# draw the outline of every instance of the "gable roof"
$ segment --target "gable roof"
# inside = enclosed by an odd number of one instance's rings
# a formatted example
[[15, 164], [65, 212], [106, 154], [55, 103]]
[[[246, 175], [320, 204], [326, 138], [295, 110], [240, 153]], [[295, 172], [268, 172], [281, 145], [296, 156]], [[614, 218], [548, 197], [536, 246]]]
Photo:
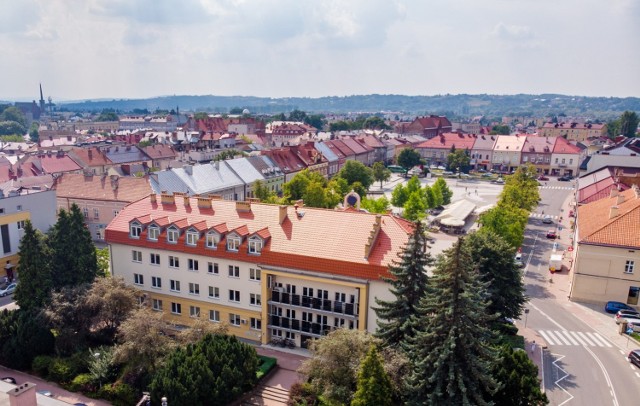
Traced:
[[523, 146], [522, 153], [549, 154], [553, 152], [556, 142], [556, 137], [548, 137], [530, 136], [526, 136], [526, 140]]
[[476, 139], [472, 134], [452, 133], [443, 133], [441, 135], [420, 143], [416, 148], [429, 149], [450, 149], [455, 146], [456, 149], [472, 149]]
[[577, 146], [572, 144], [563, 137], [557, 137], [557, 138], [553, 152], [555, 154], [579, 154], [582, 150]]
[[148, 196], [151, 191], [148, 179], [145, 177], [140, 178], [132, 177], [102, 176], [86, 176], [83, 174], [68, 174], [62, 175], [55, 180], [56, 197], [107, 201], [132, 202]]
[[[225, 189], [245, 185], [242, 180], [224, 161], [208, 164], [188, 166], [180, 168], [174, 168], [167, 170], [153, 173], [150, 178], [151, 187], [157, 193], [163, 191], [187, 193], [192, 195], [199, 194], [215, 193]], [[186, 171], [190, 170], [191, 174]]]
[[142, 150], [150, 159], [174, 159], [177, 155], [175, 151], [171, 146], [163, 144], [154, 144], [154, 145], [143, 147]]
[[496, 143], [494, 147], [494, 152], [522, 152], [523, 146], [526, 140], [526, 136], [512, 135], [499, 135], [497, 138]]
[[75, 161], [79, 164], [84, 167], [97, 167], [104, 166], [113, 164], [106, 157], [99, 148], [95, 147], [90, 147], [88, 148], [74, 148], [69, 151], [69, 156]]
[[478, 150], [493, 150], [497, 137], [493, 135], [489, 135], [479, 134], [476, 138], [472, 148]]

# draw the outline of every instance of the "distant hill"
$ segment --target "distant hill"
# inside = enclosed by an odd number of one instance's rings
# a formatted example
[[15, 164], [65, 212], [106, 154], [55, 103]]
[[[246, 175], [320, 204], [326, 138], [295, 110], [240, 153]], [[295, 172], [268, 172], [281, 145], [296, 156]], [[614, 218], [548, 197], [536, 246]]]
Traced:
[[172, 110], [177, 106], [183, 111], [204, 111], [226, 113], [233, 107], [247, 108], [253, 113], [278, 113], [298, 109], [308, 112], [326, 113], [369, 112], [389, 111], [410, 114], [441, 113], [464, 116], [483, 115], [491, 116], [518, 115], [526, 115], [541, 116], [562, 114], [579, 116], [586, 115], [602, 118], [614, 117], [626, 110], [640, 112], [640, 98], [586, 97], [553, 94], [531, 95], [524, 94], [508, 95], [469, 94], [424, 96], [386, 95], [371, 94], [340, 97], [335, 96], [315, 98], [273, 98], [242, 96], [216, 96], [212, 95], [194, 96], [187, 95], [158, 97], [146, 99], [130, 99], [69, 102], [57, 102], [58, 107], [74, 111], [101, 111], [106, 108], [127, 112], [136, 109], [147, 109], [151, 111], [158, 109]]

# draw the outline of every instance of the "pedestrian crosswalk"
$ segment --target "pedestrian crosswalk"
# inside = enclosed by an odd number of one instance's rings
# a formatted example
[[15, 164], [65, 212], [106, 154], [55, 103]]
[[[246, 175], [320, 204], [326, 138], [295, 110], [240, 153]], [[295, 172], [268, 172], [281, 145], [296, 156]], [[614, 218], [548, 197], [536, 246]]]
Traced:
[[[532, 218], [541, 218], [545, 217], [545, 214], [539, 213], [530, 213], [529, 217]], [[556, 215], [557, 216], [551, 216], [552, 219], [556, 220], [560, 217]]]
[[539, 189], [543, 189], [562, 190], [571, 190], [575, 189], [573, 187], [557, 186], [539, 186]]
[[568, 331], [564, 330], [539, 330], [540, 335], [542, 336], [549, 345], [569, 345], [567, 346], [577, 345], [597, 347], [612, 347], [612, 344], [607, 341], [607, 340], [597, 333]]

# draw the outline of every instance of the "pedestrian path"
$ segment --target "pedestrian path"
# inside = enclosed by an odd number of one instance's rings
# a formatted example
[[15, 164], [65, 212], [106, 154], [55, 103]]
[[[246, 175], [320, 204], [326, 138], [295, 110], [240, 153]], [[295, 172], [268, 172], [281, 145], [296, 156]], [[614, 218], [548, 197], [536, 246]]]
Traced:
[[544, 189], [563, 190], [571, 190], [575, 189], [573, 187], [559, 186], [539, 186], [539, 189]]
[[539, 330], [540, 335], [542, 336], [549, 345], [568, 345], [566, 346], [578, 345], [596, 347], [612, 347], [612, 344], [607, 340], [597, 333], [568, 331], [564, 330]]
[[[528, 216], [531, 218], [542, 218], [546, 216], [545, 214], [539, 213], [532, 213]], [[556, 220], [560, 217], [556, 215], [555, 216], [551, 216], [552, 219]]]

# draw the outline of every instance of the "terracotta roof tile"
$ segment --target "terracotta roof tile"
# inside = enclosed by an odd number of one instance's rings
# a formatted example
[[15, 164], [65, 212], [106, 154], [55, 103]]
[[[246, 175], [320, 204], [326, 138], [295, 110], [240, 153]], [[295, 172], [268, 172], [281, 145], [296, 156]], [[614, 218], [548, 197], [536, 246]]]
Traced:
[[126, 177], [96, 176], [86, 176], [82, 174], [73, 174], [67, 173], [60, 176], [56, 181], [54, 186], [57, 197], [62, 197], [84, 199], [108, 201], [132, 202], [140, 199], [150, 194], [151, 189], [147, 178]]

